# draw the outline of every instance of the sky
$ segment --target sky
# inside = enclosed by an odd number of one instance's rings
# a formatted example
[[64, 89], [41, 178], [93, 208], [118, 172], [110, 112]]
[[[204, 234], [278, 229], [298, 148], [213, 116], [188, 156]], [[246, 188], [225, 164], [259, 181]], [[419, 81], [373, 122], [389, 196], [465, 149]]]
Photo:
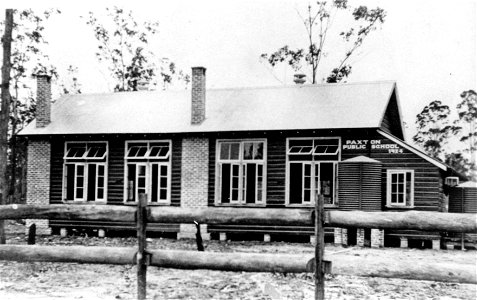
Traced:
[[[272, 52], [285, 44], [294, 48], [303, 47], [306, 43], [306, 33], [297, 12], [303, 12], [309, 1], [261, 0], [241, 0], [219, 1], [212, 0], [192, 1], [181, 0], [173, 1], [77, 1], [73, 4], [58, 0], [28, 1], [2, 1], [0, 9], [4, 9], [6, 5], [16, 8], [58, 8], [63, 12], [51, 18], [46, 25], [45, 35], [49, 43], [47, 50], [52, 63], [58, 67], [60, 74], [70, 65], [77, 66], [83, 93], [102, 92], [110, 91], [107, 72], [100, 68], [94, 54], [96, 47], [95, 40], [91, 30], [80, 17], [91, 11], [101, 15], [105, 8], [115, 5], [132, 10], [138, 20], [159, 21], [159, 34], [151, 43], [151, 48], [160, 58], [168, 58], [186, 72], [193, 66], [203, 66], [207, 68], [207, 88], [218, 88], [262, 86], [278, 86], [292, 83], [293, 71], [284, 67], [272, 68], [260, 60], [260, 54]], [[347, 81], [352, 82], [388, 80], [396, 80], [408, 141], [415, 131], [415, 116], [431, 101], [440, 100], [453, 109], [460, 100], [461, 91], [477, 88], [477, 6], [475, 0], [444, 1], [440, 0], [349, 0], [351, 7], [366, 5], [370, 8], [378, 6], [385, 9], [387, 14], [384, 24], [377, 30], [371, 33], [351, 61], [353, 69]], [[326, 77], [345, 51], [337, 34], [331, 35], [325, 48], [326, 55], [319, 78]], [[349, 19], [338, 16], [332, 26], [337, 32], [350, 26]]]

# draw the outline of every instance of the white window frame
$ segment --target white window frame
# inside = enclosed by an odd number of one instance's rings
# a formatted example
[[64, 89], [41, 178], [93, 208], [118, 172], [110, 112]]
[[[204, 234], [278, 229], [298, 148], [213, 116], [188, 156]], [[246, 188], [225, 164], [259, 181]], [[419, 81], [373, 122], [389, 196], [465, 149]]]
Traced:
[[[252, 138], [250, 139], [220, 139], [216, 140], [216, 161], [215, 168], [216, 166], [215, 179], [215, 196], [214, 203], [218, 206], [266, 206], [267, 182], [267, 139]], [[246, 192], [247, 184], [245, 179], [244, 181], [244, 173], [247, 163], [254, 163], [257, 165], [255, 178], [258, 179], [258, 165], [262, 165], [262, 187], [261, 200], [255, 199], [255, 203], [246, 203]], [[223, 203], [221, 198], [222, 184], [222, 169], [221, 165], [224, 163], [232, 165], [231, 166], [230, 172], [233, 173], [233, 165], [238, 165], [239, 172], [238, 199], [236, 200], [232, 200], [232, 183], [233, 175], [230, 176], [230, 203]], [[243, 154], [244, 150], [243, 145], [246, 143], [256, 143], [258, 142], [263, 143], [263, 154], [262, 159], [244, 159]], [[239, 154], [238, 159], [220, 159], [220, 145], [223, 143], [239, 143]], [[258, 184], [255, 185], [255, 195], [258, 196]]]
[[[63, 159], [66, 160], [70, 161], [79, 160], [86, 160], [90, 161], [97, 160], [104, 160], [107, 156], [109, 152], [108, 146], [108, 142], [102, 141], [68, 141], [66, 142], [65, 142]], [[86, 150], [82, 157], [69, 157], [67, 156], [68, 152], [68, 145], [72, 145], [70, 144], [85, 144]], [[88, 153], [90, 152], [91, 148], [87, 147], [90, 145], [94, 145], [92, 144], [105, 144], [105, 152], [102, 157], [88, 157]]]
[[[303, 201], [304, 194], [303, 190], [304, 180], [302, 183], [302, 203], [300, 204], [290, 203], [290, 163], [311, 163], [312, 167], [311, 169], [312, 173], [311, 184], [311, 188], [312, 192], [320, 192], [321, 188], [320, 186], [316, 187], [316, 177], [315, 179], [317, 165], [319, 165], [318, 170], [321, 166], [320, 163], [333, 163], [334, 183], [333, 200], [333, 204], [325, 204], [325, 207], [338, 207], [339, 200], [338, 197], [338, 164], [341, 160], [341, 137], [337, 136], [321, 137], [294, 137], [286, 139], [286, 161], [285, 194], [285, 206], [290, 207], [307, 207], [316, 205], [314, 198], [311, 194], [311, 201], [307, 202]], [[314, 154], [317, 145], [313, 144], [311, 153], [290, 153], [290, 141], [297, 140], [322, 140], [325, 139], [336, 139], [338, 142], [338, 149], [336, 153]], [[338, 155], [337, 160], [322, 159], [320, 158], [316, 160], [289, 160], [289, 156], [302, 155], [309, 155], [313, 157], [318, 156], [316, 157], [331, 155]], [[304, 171], [303, 167], [302, 174]]]
[[[126, 143], [125, 154], [124, 159], [129, 160], [139, 160], [152, 159], [150, 160], [159, 159], [157, 160], [165, 159], [169, 159], [171, 154], [172, 149], [171, 148], [171, 144], [170, 140], [152, 140], [140, 141], [128, 140], [130, 141], [126, 141]], [[134, 144], [146, 144], [147, 149], [145, 155], [140, 157], [129, 157], [128, 155], [130, 150], [128, 148], [129, 143]], [[165, 156], [150, 156], [152, 149], [156, 145], [150, 145], [156, 143], [168, 143], [169, 145], [169, 150]]]
[[[158, 198], [156, 202], [152, 202], [150, 203], [159, 204], [166, 204], [170, 203], [171, 195], [171, 164], [166, 162], [152, 162], [150, 165], [150, 173], [149, 177], [151, 182], [151, 188], [150, 186], [151, 193], [150, 193], [152, 197], [152, 176], [153, 166], [157, 164], [158, 170]], [[160, 183], [160, 167], [162, 166], [166, 166], [167, 168], [167, 186], [166, 199], [160, 199], [160, 188], [161, 190]]]
[[[386, 207], [399, 207], [414, 208], [414, 195], [415, 177], [414, 170], [410, 169], [387, 169], [386, 186]], [[406, 205], [406, 186], [404, 188], [404, 203], [391, 203], [392, 195], [392, 174], [404, 174], [404, 185], [405, 185], [406, 181], [406, 177], [407, 173], [411, 173], [411, 182], [410, 201], [410, 205]]]
[[[63, 166], [62, 187], [62, 201], [66, 203], [79, 202], [97, 203], [98, 204], [107, 202], [108, 182], [108, 167], [109, 145], [108, 141], [65, 141], [64, 146]], [[95, 200], [88, 201], [88, 169], [90, 164], [101, 165], [104, 167], [104, 177], [103, 198], [98, 199], [97, 195], [98, 191], [98, 173], [96, 169], [95, 179], [96, 187], [94, 196]], [[67, 164], [75, 165], [75, 174], [73, 190], [73, 199], [67, 199], [67, 181], [66, 166]], [[87, 149], [81, 158], [76, 157], [74, 158], [67, 157], [67, 150], [69, 144], [85, 144]], [[106, 148], [105, 154], [101, 157], [86, 157], [89, 151], [87, 146], [92, 144], [105, 144]], [[82, 165], [84, 167], [83, 182], [83, 198], [77, 198], [77, 169], [78, 165]]]
[[[128, 170], [127, 165], [133, 164], [136, 165], [136, 183], [137, 181], [137, 165], [146, 165], [146, 192], [148, 205], [170, 205], [171, 201], [172, 164], [172, 140], [168, 139], [169, 140], [129, 140], [125, 141], [124, 164], [124, 175], [123, 198], [123, 203], [127, 205], [133, 205], [137, 204], [139, 195], [138, 194], [137, 183], [135, 189], [135, 201], [128, 201]], [[167, 173], [168, 184], [167, 199], [155, 202], [151, 202], [152, 188], [152, 165], [156, 164], [161, 165], [166, 165], [168, 169]], [[148, 148], [145, 155], [141, 157], [128, 157], [128, 146], [131, 142], [132, 144], [141, 143], [146, 143]], [[169, 147], [168, 153], [163, 157], [150, 157], [149, 155], [152, 149], [150, 145], [156, 143], [168, 143]]]

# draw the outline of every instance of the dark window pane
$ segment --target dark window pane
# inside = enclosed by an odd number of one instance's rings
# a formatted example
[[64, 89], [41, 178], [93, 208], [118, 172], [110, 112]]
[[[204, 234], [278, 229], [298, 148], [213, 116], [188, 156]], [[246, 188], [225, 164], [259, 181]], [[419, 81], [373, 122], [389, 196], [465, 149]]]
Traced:
[[128, 164], [128, 195], [127, 200], [130, 201], [135, 201], [135, 194], [136, 184], [135, 180], [136, 176], [136, 165], [132, 164]]
[[152, 183], [151, 190], [152, 188], [151, 195], [151, 202], [157, 202], [158, 200], [158, 165], [152, 165], [152, 177], [151, 179]]
[[89, 164], [88, 167], [88, 181], [87, 196], [87, 200], [90, 201], [95, 201], [96, 187], [96, 164]]
[[220, 159], [229, 159], [230, 155], [230, 143], [221, 143], [220, 146]]
[[262, 142], [257, 142], [259, 143], [254, 143], [254, 146], [253, 159], [263, 159], [263, 149], [264, 143]]
[[244, 142], [244, 147], [243, 152], [244, 150], [243, 156], [244, 154], [244, 159], [248, 159], [247, 160], [253, 159], [253, 143], [249, 142], [245, 143]]
[[239, 155], [240, 143], [233, 143], [231, 144], [230, 155], [230, 159], [236, 160], [239, 159]]
[[229, 200], [230, 194], [230, 171], [231, 165], [229, 164], [222, 164], [221, 167], [222, 180], [221, 181], [221, 202], [224, 203], [230, 203], [230, 198]]
[[166, 200], [167, 198], [167, 190], [165, 189], [161, 189], [160, 192], [160, 199], [162, 200]]
[[88, 147], [88, 152], [86, 156], [88, 158], [98, 158], [103, 157], [106, 152], [106, 144], [103, 144], [99, 143], [97, 144], [89, 144]]
[[74, 191], [75, 171], [75, 165], [73, 164], [67, 164], [66, 167], [66, 199], [69, 200], [73, 200], [74, 198]]
[[78, 165], [77, 168], [77, 176], [83, 176], [84, 174], [84, 166], [82, 165]]
[[103, 199], [104, 197], [104, 189], [100, 188], [99, 188], [97, 193], [98, 195], [98, 199]]
[[326, 201], [333, 201], [334, 181], [333, 163], [320, 163], [320, 180], [321, 192], [328, 200]]
[[291, 163], [290, 166], [290, 170], [289, 179], [290, 177], [289, 200], [290, 204], [301, 204], [302, 202], [302, 164], [300, 163]]
[[167, 188], [167, 177], [161, 177], [160, 180], [160, 187], [163, 188]]
[[256, 164], [247, 164], [246, 173], [246, 203], [255, 203], [256, 199], [255, 191], [256, 187]]

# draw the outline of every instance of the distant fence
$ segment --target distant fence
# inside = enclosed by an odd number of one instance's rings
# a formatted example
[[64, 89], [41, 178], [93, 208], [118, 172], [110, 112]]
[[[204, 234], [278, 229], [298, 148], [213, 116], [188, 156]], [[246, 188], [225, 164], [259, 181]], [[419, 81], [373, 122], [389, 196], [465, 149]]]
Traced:
[[[140, 196], [137, 207], [125, 206], [87, 205], [10, 205], [0, 206], [0, 219], [18, 219], [22, 218], [45, 219], [72, 219], [98, 221], [120, 221], [137, 222], [138, 249], [120, 247], [46, 246], [0, 245], [0, 260], [68, 262], [110, 264], [136, 264], [138, 268], [138, 299], [146, 299], [146, 271], [148, 265], [170, 268], [258, 272], [284, 272], [288, 273], [315, 272], [315, 299], [324, 299], [324, 272], [331, 272], [331, 262], [324, 259], [324, 223], [331, 226], [388, 229], [409, 229], [429, 231], [470, 232], [477, 232], [477, 214], [465, 214], [422, 212], [372, 212], [350, 211], [324, 211], [322, 198], [318, 201], [314, 211], [303, 209], [206, 208], [200, 209], [190, 209], [170, 207], [147, 207], [144, 194]], [[314, 256], [308, 255], [194, 252], [190, 251], [162, 250], [151, 250], [146, 248], [145, 233], [147, 223], [157, 222], [164, 223], [191, 223], [195, 221], [208, 224], [233, 224], [290, 225], [315, 226], [316, 242]], [[467, 272], [451, 271], [421, 264], [416, 269], [411, 266], [403, 266], [404, 270], [394, 271], [383, 267], [377, 271], [368, 271], [363, 267], [359, 275], [366, 276], [395, 277], [473, 283], [477, 283], [475, 272]], [[366, 261], [370, 265], [376, 262]], [[383, 264], [377, 261], [376, 266]]]

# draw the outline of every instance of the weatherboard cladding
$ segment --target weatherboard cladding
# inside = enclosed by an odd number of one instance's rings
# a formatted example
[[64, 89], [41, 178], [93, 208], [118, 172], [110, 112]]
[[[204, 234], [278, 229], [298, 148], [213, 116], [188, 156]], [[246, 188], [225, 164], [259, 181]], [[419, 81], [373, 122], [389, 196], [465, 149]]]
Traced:
[[187, 90], [181, 91], [145, 91], [104, 94], [94, 94], [66, 95], [56, 101], [52, 106], [52, 122], [44, 128], [36, 128], [34, 121], [22, 131], [21, 135], [87, 134], [158, 133], [214, 132], [305, 129], [365, 128], [380, 128], [388, 103], [395, 88], [395, 82], [370, 82], [362, 83], [310, 85], [232, 89], [207, 89], [206, 118], [200, 125], [191, 125], [191, 92]]
[[450, 189], [449, 198], [449, 212], [458, 213], [477, 213], [477, 186], [470, 186], [460, 185]]
[[[108, 184], [107, 191], [108, 195], [107, 200], [107, 204], [124, 205], [124, 167], [125, 145], [125, 140], [135, 140], [144, 139], [144, 136], [125, 136], [107, 135], [103, 138], [99, 137], [72, 137], [70, 138], [58, 137], [51, 140], [52, 148], [51, 169], [52, 171], [50, 185], [50, 204], [62, 204], [62, 186], [64, 146], [65, 141], [83, 140], [94, 140], [107, 141], [109, 150], [108, 157]], [[182, 139], [178, 137], [152, 135], [150, 139], [172, 139], [171, 168], [171, 206], [180, 206], [181, 188], [181, 173]]]
[[[392, 141], [372, 130], [322, 130], [318, 131], [298, 131], [233, 133], [221, 133], [207, 134], [209, 140], [208, 185], [208, 205], [213, 207], [215, 198], [216, 139], [228, 139], [267, 138], [267, 198], [266, 207], [285, 207], [286, 175], [286, 139], [290, 137], [313, 137], [340, 136], [343, 146], [346, 141], [359, 139], [368, 140], [380, 140], [382, 145], [395, 145]], [[386, 169], [413, 169], [415, 173], [414, 205], [416, 210], [439, 210], [440, 171], [437, 167], [415, 154], [406, 149], [402, 148], [402, 153], [389, 153], [386, 149], [372, 150], [368, 147], [365, 149], [356, 150], [343, 149], [341, 153], [341, 161], [362, 156], [370, 157], [383, 163], [380, 180], [381, 188], [381, 198], [380, 205], [384, 206], [386, 202]], [[124, 154], [125, 140], [138, 139], [161, 139], [172, 138], [171, 206], [180, 206], [181, 188], [182, 140], [184, 136], [177, 135], [172, 137], [153, 135], [134, 137], [123, 135], [107, 135], [103, 138], [96, 137], [95, 140], [107, 140], [109, 145], [108, 166], [108, 204], [122, 205], [124, 194]], [[56, 137], [51, 140], [52, 147], [51, 162], [51, 183], [50, 188], [51, 204], [61, 204], [64, 142], [73, 139]], [[376, 195], [376, 181], [365, 181], [360, 188], [361, 192]], [[340, 199], [340, 208], [344, 209], [359, 206], [359, 202], [350, 198], [341, 203]], [[361, 203], [361, 209], [366, 210], [376, 210], [378, 206], [374, 198], [369, 203], [365, 201]], [[340, 171], [339, 180], [351, 180], [348, 175]], [[76, 137], [77, 140], [85, 140], [87, 137]], [[376, 170], [360, 170], [367, 172], [376, 172]], [[358, 188], [349, 185], [347, 189]]]

